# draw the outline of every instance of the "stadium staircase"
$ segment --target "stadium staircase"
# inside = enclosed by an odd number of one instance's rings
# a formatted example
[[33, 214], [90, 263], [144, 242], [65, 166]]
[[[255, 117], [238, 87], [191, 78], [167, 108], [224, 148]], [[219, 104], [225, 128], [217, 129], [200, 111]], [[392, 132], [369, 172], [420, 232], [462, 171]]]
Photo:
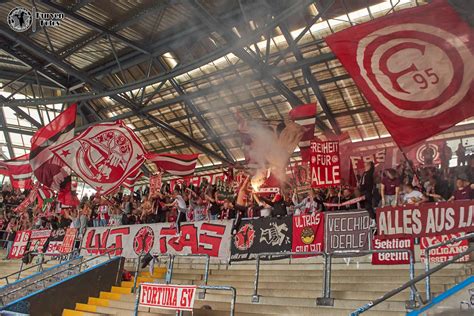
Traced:
[[[382, 266], [373, 266], [370, 262], [370, 256], [352, 258], [349, 262], [342, 259], [334, 259], [332, 267], [331, 296], [335, 299], [333, 307], [316, 306], [315, 298], [321, 296], [323, 279], [322, 274], [323, 264], [320, 258], [287, 259], [262, 263], [259, 287], [260, 303], [252, 303], [255, 269], [255, 262], [244, 262], [228, 265], [216, 262], [211, 263], [208, 285], [230, 285], [237, 289], [236, 315], [243, 316], [270, 315], [348, 315], [359, 307], [408, 281], [408, 267], [404, 265]], [[99, 297], [91, 297], [85, 302], [76, 304], [75, 310], [64, 310], [63, 316], [122, 315], [133, 315], [136, 296], [132, 293], [133, 281], [122, 282], [120, 286], [112, 287], [109, 292], [101, 292]], [[453, 264], [432, 276], [431, 281], [432, 292], [436, 296], [472, 274], [474, 266], [467, 264]], [[204, 262], [198, 259], [180, 258], [175, 261], [172, 284], [202, 284], [204, 269]], [[204, 300], [196, 299], [194, 315], [207, 315], [212, 316], [229, 315], [230, 297], [227, 293], [208, 290]], [[409, 297], [409, 292], [405, 291], [375, 307], [362, 315], [406, 315], [405, 302]], [[151, 276], [147, 269], [141, 271], [137, 283], [146, 282], [164, 283], [166, 268], [158, 267]], [[175, 314], [174, 312], [140, 307], [138, 315], [166, 315]], [[424, 266], [418, 262], [415, 266], [415, 275], [423, 274]], [[422, 283], [418, 285], [420, 292], [424, 296]], [[133, 266], [129, 265], [128, 270], [133, 271]]]

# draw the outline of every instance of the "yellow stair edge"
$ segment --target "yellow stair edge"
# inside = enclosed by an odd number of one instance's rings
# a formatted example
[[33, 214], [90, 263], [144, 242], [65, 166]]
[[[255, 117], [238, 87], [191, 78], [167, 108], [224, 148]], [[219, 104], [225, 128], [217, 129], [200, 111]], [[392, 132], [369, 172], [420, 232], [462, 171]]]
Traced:
[[107, 307], [109, 306], [109, 300], [107, 299], [97, 298], [93, 297], [89, 297], [88, 299], [88, 303], [89, 305], [93, 305]]
[[122, 281], [121, 283], [121, 287], [130, 288], [132, 288], [134, 283], [133, 281]]
[[111, 292], [113, 293], [126, 294], [130, 294], [132, 289], [128, 287], [122, 287], [112, 286]]
[[74, 310], [66, 309], [64, 309], [62, 315], [63, 316], [87, 316], [102, 315], [100, 314], [87, 312]]
[[116, 300], [120, 300], [122, 296], [122, 294], [120, 293], [107, 292], [101, 291], [99, 297], [99, 298], [103, 299]]
[[96, 312], [97, 308], [97, 306], [89, 304], [77, 303], [76, 304], [75, 308], [77, 312], [78, 311], [91, 312]]

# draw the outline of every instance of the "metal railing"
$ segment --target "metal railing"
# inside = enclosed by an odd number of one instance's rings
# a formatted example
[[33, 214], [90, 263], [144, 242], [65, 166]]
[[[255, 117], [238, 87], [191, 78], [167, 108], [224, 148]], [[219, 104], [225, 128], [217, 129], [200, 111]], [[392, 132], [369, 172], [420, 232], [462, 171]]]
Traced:
[[325, 267], [323, 275], [324, 279], [323, 284], [323, 288], [322, 293], [324, 298], [328, 298], [327, 293], [327, 283], [325, 269], [326, 271], [326, 261], [327, 255], [323, 252], [271, 252], [267, 253], [261, 253], [256, 255], [256, 268], [255, 273], [254, 286], [252, 298], [252, 303], [258, 303], [261, 295], [258, 295], [258, 290], [260, 274], [260, 265], [261, 257], [283, 256], [302, 255], [323, 256], [325, 260]]
[[[428, 247], [424, 249], [425, 259], [425, 272], [429, 272], [430, 270], [430, 254], [431, 250], [467, 239], [474, 238], [474, 233], [470, 233], [463, 236], [454, 238], [448, 240]], [[426, 280], [425, 278], [426, 298], [426, 303], [429, 303], [431, 300], [431, 280], [430, 275], [427, 275]]]
[[[261, 257], [282, 256], [311, 255], [316, 256], [321, 255], [324, 259], [322, 297], [316, 298], [316, 304], [322, 306], [334, 306], [334, 300], [331, 296], [331, 281], [332, 261], [332, 257], [335, 256], [351, 257], [365, 255], [380, 253], [407, 253], [409, 257], [409, 274], [410, 280], [414, 280], [414, 255], [412, 251], [408, 249], [388, 249], [386, 250], [375, 250], [334, 252], [329, 254], [324, 252], [283, 252], [261, 253], [256, 256], [256, 265], [254, 285], [254, 289], [252, 297], [252, 303], [258, 303], [260, 299], [260, 295], [258, 295], [258, 291], [260, 272], [260, 265]], [[415, 291], [411, 289], [409, 303], [413, 302], [415, 298]]]
[[[84, 257], [79, 257], [72, 260], [79, 260], [79, 263], [72, 264], [65, 267], [51, 274], [48, 274], [24, 285], [21, 285], [11, 290], [4, 293], [0, 293], [0, 303], [4, 306], [6, 305], [5, 298], [20, 291], [26, 290], [28, 292], [28, 288], [33, 288], [35, 289], [29, 292], [35, 292], [39, 290], [35, 287], [41, 283], [43, 283], [43, 288], [47, 288], [46, 284], [52, 282], [45, 282], [48, 281], [54, 281], [53, 284], [60, 280], [53, 280], [53, 277], [65, 272], [71, 271], [76, 268], [80, 272], [84, 264], [91, 261], [95, 260], [106, 255], [111, 259], [110, 252], [115, 251], [122, 248], [115, 248], [113, 249], [109, 249], [106, 253], [95, 256], [84, 260]], [[20, 293], [22, 297], [25, 296], [24, 293]], [[68, 275], [72, 275], [70, 272]], [[66, 261], [63, 265], [67, 263]]]
[[[167, 266], [167, 270], [165, 278], [165, 283], [170, 284], [172, 280], [173, 275], [175, 258], [178, 257], [192, 257], [205, 258], [206, 260], [204, 269], [204, 273], [203, 286], [208, 284], [210, 264], [210, 256], [207, 254], [172, 254], [166, 253], [168, 254], [161, 254], [151, 255], [155, 258], [164, 257], [168, 258]], [[137, 281], [139, 276], [139, 272], [142, 259], [146, 254], [142, 252], [138, 257], [137, 263], [135, 268], [134, 277], [134, 282], [133, 286], [132, 291], [136, 291], [137, 287]], [[205, 299], [206, 290], [199, 293], [199, 299]]]
[[366, 311], [394, 296], [406, 289], [411, 288], [415, 292], [415, 296], [417, 299], [420, 308], [427, 303], [423, 300], [421, 295], [419, 294], [415, 284], [425, 279], [430, 276], [436, 272], [453, 263], [474, 251], [474, 246], [470, 246], [467, 250], [454, 256], [454, 257], [447, 261], [442, 263], [419, 276], [395, 289], [392, 290], [379, 298], [372, 301], [359, 308], [351, 313], [351, 316], [357, 316]]
[[[5, 276], [0, 277], [0, 281], [4, 279], [7, 285], [11, 285], [9, 278], [16, 275], [15, 282], [21, 279], [21, 275], [23, 272], [37, 268], [36, 272], [42, 272], [44, 269], [43, 265], [48, 263], [51, 261], [56, 261], [58, 257], [60, 258], [59, 263], [63, 262], [65, 256], [69, 256], [70, 259], [73, 259], [74, 255], [78, 251], [77, 249], [70, 252], [62, 254], [47, 254], [36, 252], [32, 252], [33, 255], [39, 256], [39, 263], [34, 264], [24, 268], [25, 264], [22, 260], [21, 262], [19, 270], [9, 274]], [[51, 257], [51, 259], [45, 261], [43, 257]]]
[[[141, 253], [138, 257], [134, 273], [134, 281], [132, 289], [132, 292], [135, 292], [137, 288], [137, 282], [139, 275], [142, 258], [148, 253]], [[167, 272], [165, 281], [167, 285], [168, 284], [172, 281], [170, 277], [168, 277], [168, 273], [173, 255], [171, 254], [156, 254], [158, 255], [153, 255], [154, 258], [164, 257], [168, 257], [168, 261], [167, 263], [168, 265]]]
[[[237, 291], [235, 287], [229, 286], [213, 286], [203, 285], [199, 285], [198, 284], [197, 289], [201, 289], [205, 291], [208, 290], [226, 291], [230, 291], [232, 296], [231, 299], [230, 312], [230, 316], [234, 316], [235, 314], [235, 307], [236, 301]], [[138, 311], [140, 299], [141, 287], [139, 285], [136, 297], [134, 312], [134, 316], [138, 316]], [[182, 316], [182, 311], [176, 311], [176, 315], [178, 316]]]

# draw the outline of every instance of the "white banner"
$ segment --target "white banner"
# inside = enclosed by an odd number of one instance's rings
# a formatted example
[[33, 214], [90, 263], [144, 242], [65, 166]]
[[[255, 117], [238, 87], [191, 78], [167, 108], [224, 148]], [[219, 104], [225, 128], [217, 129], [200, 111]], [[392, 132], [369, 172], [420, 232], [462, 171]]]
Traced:
[[158, 284], [144, 283], [140, 285], [140, 293], [139, 302], [140, 306], [168, 309], [179, 311], [192, 311], [194, 304], [197, 285], [174, 285]]
[[107, 227], [89, 227], [85, 233], [82, 245], [85, 249], [81, 250], [82, 255], [105, 253], [107, 249], [122, 248], [112, 254], [123, 256], [126, 258], [137, 258], [139, 254], [150, 252], [153, 254], [165, 253], [178, 254], [207, 254], [212, 257], [216, 257], [222, 259], [229, 259], [230, 255], [230, 248], [231, 232], [233, 225], [233, 220], [217, 220], [215, 221], [187, 222], [181, 224], [181, 238], [176, 234], [176, 230], [174, 224], [168, 223], [146, 224], [125, 226]]

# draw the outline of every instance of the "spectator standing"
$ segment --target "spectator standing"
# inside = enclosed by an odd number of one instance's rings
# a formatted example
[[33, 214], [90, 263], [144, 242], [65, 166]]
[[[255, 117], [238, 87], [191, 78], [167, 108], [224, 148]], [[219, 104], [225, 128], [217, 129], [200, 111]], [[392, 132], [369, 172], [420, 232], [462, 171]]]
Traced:
[[462, 140], [461, 140], [456, 151], [457, 159], [457, 166], [464, 166], [466, 163], [466, 152], [465, 148], [462, 143]]
[[381, 186], [381, 190], [382, 206], [393, 206], [397, 205], [399, 199], [400, 187], [400, 181], [395, 169], [387, 169], [385, 172], [385, 176], [382, 181]]
[[369, 213], [370, 216], [374, 221], [376, 216], [375, 211], [373, 207], [373, 193], [375, 186], [374, 176], [375, 168], [373, 160], [365, 163], [365, 170], [361, 177], [359, 187], [361, 194], [365, 195], [364, 206]]

